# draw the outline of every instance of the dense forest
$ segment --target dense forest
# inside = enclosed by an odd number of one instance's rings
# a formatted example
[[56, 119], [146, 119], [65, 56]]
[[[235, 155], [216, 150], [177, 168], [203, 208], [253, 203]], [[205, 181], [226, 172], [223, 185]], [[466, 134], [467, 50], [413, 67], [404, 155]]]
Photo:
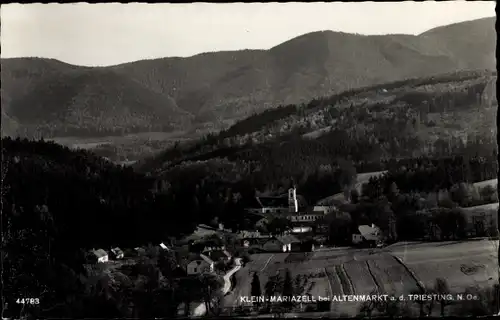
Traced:
[[[329, 97], [313, 100], [307, 104], [286, 106], [264, 112], [250, 117], [217, 134], [209, 134], [200, 139], [183, 143], [178, 143], [157, 155], [140, 162], [136, 167], [146, 171], [155, 171], [187, 161], [204, 160], [219, 157], [237, 158], [247, 160], [275, 158], [268, 153], [272, 151], [290, 161], [302, 158], [313, 159], [339, 157], [348, 159], [364, 172], [378, 170], [368, 168], [368, 163], [374, 163], [391, 159], [410, 158], [421, 156], [436, 156], [485, 153], [491, 154], [496, 148], [496, 128], [494, 118], [497, 103], [492, 85], [497, 76], [489, 72], [459, 72], [423, 79], [415, 79], [349, 91]], [[381, 169], [380, 164], [372, 165]]]

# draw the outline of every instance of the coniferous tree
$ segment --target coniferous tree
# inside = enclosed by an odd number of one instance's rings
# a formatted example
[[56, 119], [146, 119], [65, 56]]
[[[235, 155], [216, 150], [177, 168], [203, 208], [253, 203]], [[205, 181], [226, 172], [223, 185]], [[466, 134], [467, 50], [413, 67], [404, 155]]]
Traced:
[[[251, 296], [256, 297], [260, 297], [262, 293], [260, 281], [260, 280], [258, 275], [256, 271], [253, 275], [253, 276], [251, 284]], [[259, 305], [259, 303], [256, 304]]]

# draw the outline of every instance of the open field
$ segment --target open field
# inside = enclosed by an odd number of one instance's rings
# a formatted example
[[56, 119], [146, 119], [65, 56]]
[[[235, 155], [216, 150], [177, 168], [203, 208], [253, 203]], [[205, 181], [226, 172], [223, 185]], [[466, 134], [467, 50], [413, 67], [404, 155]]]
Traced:
[[120, 136], [92, 137], [93, 138], [73, 137], [57, 137], [50, 139], [60, 144], [73, 148], [91, 149], [101, 145], [110, 144], [123, 144], [132, 143], [140, 141], [154, 141], [177, 140], [182, 140], [186, 134], [183, 130], [176, 132], [147, 132], [131, 134]]
[[455, 242], [416, 244], [410, 244], [393, 249], [393, 255], [397, 256], [416, 276], [426, 287], [431, 288], [436, 278], [440, 277], [446, 279], [451, 290], [455, 292], [463, 292], [465, 288], [476, 285], [482, 287], [498, 283], [498, 241], [481, 240], [479, 241]]
[[490, 186], [494, 188], [497, 188], [498, 183], [498, 179], [490, 179], [492, 180], [487, 180], [478, 182], [473, 184], [476, 187], [480, 189], [481, 189], [489, 185]]
[[491, 203], [483, 205], [471, 207], [462, 208], [464, 211], [469, 212], [488, 212], [495, 213], [495, 215], [499, 208], [499, 204], [498, 202], [496, 203]]
[[[305, 254], [299, 259], [299, 254], [293, 254], [294, 258], [285, 254], [254, 254], [250, 263], [236, 274], [238, 281], [234, 292], [225, 298], [226, 307], [239, 306], [239, 295], [249, 295], [252, 271], [260, 271], [259, 276], [263, 290], [268, 278], [278, 272], [283, 276], [285, 269], [289, 268], [295, 283], [299, 283], [303, 290], [302, 294], [310, 294], [314, 296], [353, 294], [365, 295], [375, 292], [392, 295], [410, 294], [422, 285], [429, 289], [433, 288], [436, 278], [441, 277], [446, 279], [452, 293], [462, 293], [470, 286], [488, 287], [498, 282], [498, 241], [478, 240], [474, 241], [453, 241], [434, 243], [410, 242], [396, 244], [383, 249], [353, 249], [347, 248], [316, 251], [312, 254]], [[348, 314], [355, 316], [362, 302], [331, 302], [331, 315]]]

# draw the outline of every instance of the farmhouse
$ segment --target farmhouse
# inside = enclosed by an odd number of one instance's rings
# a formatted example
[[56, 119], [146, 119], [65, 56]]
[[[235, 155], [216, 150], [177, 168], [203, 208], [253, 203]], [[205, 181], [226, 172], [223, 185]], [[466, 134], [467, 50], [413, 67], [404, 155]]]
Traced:
[[124, 257], [124, 252], [118, 247], [110, 249], [112, 258], [117, 259], [123, 259]]
[[262, 247], [265, 251], [274, 252], [282, 252], [301, 251], [301, 243], [298, 239], [291, 235], [285, 235], [283, 236], [279, 236], [271, 238], [264, 243]]
[[98, 250], [93, 250], [93, 253], [96, 258], [98, 263], [103, 263], [108, 261], [108, 254], [105, 250], [101, 249], [96, 249]]
[[202, 254], [199, 254], [196, 258], [189, 262], [187, 266], [187, 274], [189, 275], [193, 275], [206, 273], [210, 273], [214, 272], [214, 263], [211, 259], [206, 256]]
[[352, 234], [352, 243], [356, 245], [362, 245], [366, 244], [374, 246], [380, 241], [380, 229], [374, 225], [373, 224], [370, 226], [366, 225], [362, 225], [358, 227], [358, 232]]

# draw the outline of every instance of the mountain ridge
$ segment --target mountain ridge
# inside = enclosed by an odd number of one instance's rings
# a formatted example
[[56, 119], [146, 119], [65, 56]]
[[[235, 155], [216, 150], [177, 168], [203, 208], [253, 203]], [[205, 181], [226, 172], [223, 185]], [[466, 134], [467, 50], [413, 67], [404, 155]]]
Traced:
[[[358, 35], [326, 30], [301, 35], [277, 45], [268, 50], [244, 50], [203, 53], [188, 57], [172, 57], [144, 60], [103, 67], [89, 67], [77, 66], [51, 59], [23, 58], [1, 59], [3, 91], [9, 99], [2, 99], [2, 115], [18, 125], [18, 130], [1, 130], [6, 135], [30, 135], [32, 130], [46, 136], [55, 135], [66, 136], [75, 130], [63, 128], [55, 133], [37, 128], [50, 126], [53, 120], [42, 115], [37, 123], [30, 122], [31, 101], [49, 101], [38, 104], [37, 109], [46, 110], [56, 107], [62, 123], [69, 123], [75, 127], [84, 123], [107, 123], [104, 127], [88, 126], [81, 134], [104, 135], [157, 130], [177, 130], [199, 125], [218, 130], [226, 128], [236, 121], [271, 108], [292, 103], [305, 103], [315, 97], [326, 96], [349, 89], [411, 78], [441, 74], [458, 70], [495, 69], [494, 18], [486, 18], [435, 28], [418, 35], [386, 35], [382, 36]], [[69, 91], [75, 92], [65, 104], [56, 105], [57, 92], [52, 92], [52, 83], [66, 83]], [[93, 74], [85, 84], [74, 85], [74, 78], [86, 73]], [[154, 126], [147, 125], [142, 119], [153, 110], [156, 121]], [[98, 114], [103, 110], [110, 110], [102, 120], [97, 116], [86, 116], [82, 110], [88, 110], [92, 114]], [[103, 93], [111, 97], [105, 101], [95, 100], [96, 96]], [[82, 116], [76, 118], [68, 111], [77, 108]], [[132, 107], [131, 111], [120, 112], [120, 107]], [[475, 36], [471, 40], [463, 32], [468, 31]], [[7, 129], [16, 125], [6, 125]]]

